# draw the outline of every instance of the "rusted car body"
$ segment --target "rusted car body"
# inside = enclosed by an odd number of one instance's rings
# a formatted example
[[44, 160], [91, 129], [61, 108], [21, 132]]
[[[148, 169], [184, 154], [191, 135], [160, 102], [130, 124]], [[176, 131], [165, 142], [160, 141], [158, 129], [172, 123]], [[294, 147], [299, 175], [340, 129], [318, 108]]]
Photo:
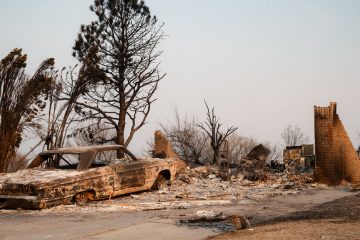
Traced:
[[[63, 204], [70, 204], [75, 202], [79, 204], [84, 204], [89, 200], [97, 200], [154, 188], [160, 188], [175, 178], [176, 170], [176, 162], [172, 159], [160, 159], [154, 158], [138, 159], [122, 146], [118, 145], [109, 145], [105, 146], [99, 146], [68, 148], [64, 148], [56, 150], [51, 150], [40, 153], [30, 164], [28, 168], [14, 173], [0, 175], [0, 207], [9, 208], [41, 209]], [[115, 159], [113, 151], [121, 150], [128, 157], [121, 159]]]

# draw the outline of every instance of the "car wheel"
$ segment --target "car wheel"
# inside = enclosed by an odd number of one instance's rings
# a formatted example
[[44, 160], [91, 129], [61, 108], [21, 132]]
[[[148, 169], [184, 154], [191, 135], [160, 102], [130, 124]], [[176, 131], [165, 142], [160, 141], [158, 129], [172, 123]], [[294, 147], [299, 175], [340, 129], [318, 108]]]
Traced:
[[75, 200], [76, 204], [81, 205], [79, 206], [83, 206], [86, 205], [88, 201], [87, 194], [86, 192], [80, 192], [82, 193], [77, 193], [75, 196]]
[[162, 190], [166, 189], [168, 185], [168, 181], [166, 180], [164, 176], [160, 175], [157, 178], [157, 179], [154, 184], [153, 189], [156, 190]]

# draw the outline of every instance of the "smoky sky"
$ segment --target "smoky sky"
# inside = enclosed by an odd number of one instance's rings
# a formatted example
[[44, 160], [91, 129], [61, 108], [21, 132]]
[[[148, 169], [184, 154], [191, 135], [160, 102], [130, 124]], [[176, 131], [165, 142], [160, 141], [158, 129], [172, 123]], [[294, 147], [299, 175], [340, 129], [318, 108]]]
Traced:
[[[151, 139], [154, 131], [159, 128], [159, 123], [171, 123], [176, 108], [183, 114], [202, 120], [206, 117], [205, 112], [204, 99], [213, 107], [225, 126], [236, 125], [240, 135], [251, 136], [262, 142], [279, 143], [282, 130], [289, 124], [297, 125], [313, 140], [313, 105], [327, 106], [330, 101], [338, 102], [338, 112], [354, 144], [359, 145], [360, 100], [358, 92], [360, 88], [360, 1], [310, 0], [295, 1], [279, 0], [270, 1], [262, 0], [227, 0], [223, 1], [207, 0], [183, 0], [179, 1], [159, 0], [147, 0], [146, 3], [161, 22], [165, 22], [164, 29], [167, 36], [158, 47], [164, 51], [161, 60], [161, 70], [168, 73], [160, 85], [147, 125], [136, 136], [130, 147], [139, 152], [145, 145], [146, 140]], [[13, 0], [0, 2], [0, 56], [2, 57], [14, 47], [23, 48], [28, 55], [30, 74], [46, 57], [54, 57], [58, 68], [76, 64], [76, 60], [71, 56], [71, 49], [81, 24], [88, 24], [94, 17], [89, 10], [90, 0], [39, 0], [35, 1]]]

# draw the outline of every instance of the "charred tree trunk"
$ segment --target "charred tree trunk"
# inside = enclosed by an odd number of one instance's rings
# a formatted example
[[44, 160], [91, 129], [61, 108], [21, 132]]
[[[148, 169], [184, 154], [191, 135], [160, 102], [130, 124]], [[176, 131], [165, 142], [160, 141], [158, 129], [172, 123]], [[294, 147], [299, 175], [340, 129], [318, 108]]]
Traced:
[[220, 129], [222, 125], [219, 121], [218, 117], [215, 115], [214, 108], [212, 108], [211, 112], [210, 110], [205, 100], [205, 105], [207, 109], [207, 119], [204, 126], [202, 123], [197, 126], [204, 130], [206, 134], [207, 134], [211, 141], [211, 145], [213, 152], [213, 164], [219, 164], [220, 154], [220, 149], [222, 145], [229, 135], [236, 131], [237, 127], [232, 126], [228, 128], [226, 132], [222, 133]]
[[[122, 95], [120, 98], [120, 108], [118, 125], [117, 136], [117, 140], [118, 140], [117, 144], [125, 146], [125, 136], [126, 118], [126, 114], [125, 99]], [[118, 150], [117, 152], [117, 156], [118, 158], [122, 158], [124, 157], [124, 153], [122, 150]]]
[[64, 140], [64, 136], [65, 128], [67, 124], [67, 121], [72, 111], [73, 106], [71, 105], [73, 104], [69, 104], [67, 107], [63, 117], [62, 121], [60, 125], [59, 134], [58, 138], [56, 140], [55, 147], [58, 148], [62, 147]]
[[218, 148], [214, 149], [213, 161], [212, 164], [219, 164], [220, 154], [220, 152]]

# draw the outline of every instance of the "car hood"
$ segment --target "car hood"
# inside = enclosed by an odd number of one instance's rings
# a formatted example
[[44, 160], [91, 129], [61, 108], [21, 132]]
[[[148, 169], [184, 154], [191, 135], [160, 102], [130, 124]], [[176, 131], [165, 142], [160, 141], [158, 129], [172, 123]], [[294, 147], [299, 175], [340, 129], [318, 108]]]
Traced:
[[5, 184], [20, 184], [24, 185], [29, 184], [35, 184], [39, 183], [43, 184], [61, 180], [66, 178], [70, 178], [84, 174], [84, 172], [73, 170], [62, 170], [54, 169], [50, 170], [46, 169], [42, 169], [26, 169], [18, 171], [14, 173], [0, 174], [0, 191]]

